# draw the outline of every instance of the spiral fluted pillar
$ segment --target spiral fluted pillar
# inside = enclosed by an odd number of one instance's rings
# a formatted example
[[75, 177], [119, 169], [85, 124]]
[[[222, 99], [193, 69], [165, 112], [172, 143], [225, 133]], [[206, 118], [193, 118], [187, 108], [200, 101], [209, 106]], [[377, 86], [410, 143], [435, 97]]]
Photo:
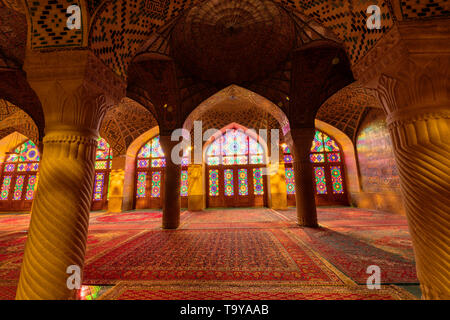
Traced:
[[95, 133], [87, 131], [83, 132], [73, 130], [54, 130], [47, 133], [44, 139], [44, 151], [40, 165], [40, 177], [39, 186], [32, 208], [32, 214], [17, 293], [16, 299], [76, 299], [77, 290], [68, 289], [66, 282], [70, 274], [66, 273], [68, 266], [77, 266], [83, 269], [85, 252], [94, 176], [94, 159], [97, 145]]
[[97, 144], [98, 130], [107, 108], [118, 101], [124, 92], [125, 86], [88, 50], [60, 51], [42, 53], [27, 52], [24, 67], [29, 82], [41, 101], [46, 125], [39, 171], [39, 183], [33, 203], [31, 218], [17, 292], [16, 299], [50, 299], [54, 300], [67, 299], [77, 299], [82, 279], [95, 170], [94, 165]]
[[293, 142], [293, 150], [294, 154], [293, 165], [295, 181], [296, 199], [296, 205], [298, 224], [305, 227], [318, 227], [314, 188], [313, 181], [312, 168], [309, 157], [311, 146], [314, 137], [315, 127], [290, 130]]
[[450, 62], [448, 57], [424, 61], [419, 64], [410, 61], [396, 76], [383, 75], [380, 79], [378, 89], [379, 96], [387, 115], [387, 120], [400, 177], [401, 188], [414, 248], [417, 273], [424, 299], [450, 299], [450, 98]]

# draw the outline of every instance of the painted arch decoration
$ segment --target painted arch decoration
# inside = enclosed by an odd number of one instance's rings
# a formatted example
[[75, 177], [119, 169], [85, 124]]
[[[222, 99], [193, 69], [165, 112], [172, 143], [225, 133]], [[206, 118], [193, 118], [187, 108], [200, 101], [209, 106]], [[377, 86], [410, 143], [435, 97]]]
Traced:
[[[309, 156], [313, 171], [313, 182], [315, 190], [317, 204], [329, 205], [332, 204], [348, 204], [348, 200], [346, 192], [345, 175], [345, 171], [342, 150], [336, 141], [324, 132], [317, 130], [316, 129]], [[283, 158], [285, 165], [285, 175], [288, 201], [288, 205], [295, 205], [295, 179], [293, 165], [293, 159], [289, 146], [282, 144]]]

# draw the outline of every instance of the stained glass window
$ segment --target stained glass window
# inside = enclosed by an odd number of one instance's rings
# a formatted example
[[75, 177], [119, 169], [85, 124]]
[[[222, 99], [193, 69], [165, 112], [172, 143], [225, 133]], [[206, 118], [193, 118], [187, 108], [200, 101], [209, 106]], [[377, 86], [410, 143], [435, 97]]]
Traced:
[[36, 175], [30, 175], [28, 178], [28, 180], [26, 192], [26, 197], [25, 195], [26, 200], [33, 200], [36, 186], [37, 185], [37, 181], [38, 179]]
[[331, 171], [331, 177], [333, 189], [333, 193], [336, 194], [341, 194], [344, 192], [343, 189], [342, 177], [341, 170], [339, 166], [332, 166], [330, 167]]
[[13, 200], [21, 200], [23, 187], [24, 183], [25, 176], [21, 175], [16, 177], [15, 185], [14, 189]]
[[254, 139], [245, 134], [243, 130], [237, 129], [228, 129], [224, 134], [214, 140], [209, 146], [206, 153], [207, 155], [207, 164], [211, 166], [223, 164], [224, 165], [234, 165], [257, 164], [264, 164], [264, 150], [260, 143], [259, 143]]
[[209, 195], [212, 196], [218, 196], [219, 194], [219, 177], [218, 179], [219, 170], [215, 169], [210, 169], [209, 172]]
[[3, 169], [2, 187], [1, 188], [0, 200], [10, 200], [14, 201], [29, 200], [33, 199], [35, 190], [37, 185], [37, 172], [39, 168], [39, 159], [40, 161], [39, 151], [36, 145], [30, 140], [29, 140], [12, 149], [14, 150], [6, 154], [6, 160]]
[[96, 173], [94, 183], [94, 187], [93, 200], [95, 200], [97, 201], [102, 199], [103, 197], [103, 191], [104, 183], [105, 173], [101, 172], [100, 173]]
[[146, 194], [146, 185], [147, 173], [145, 172], [140, 172], [138, 173], [137, 184], [137, 198], [145, 198]]
[[0, 192], [0, 200], [7, 200], [8, 198], [10, 188], [11, 184], [11, 176], [8, 175], [3, 177], [2, 186]]
[[264, 185], [262, 173], [262, 169], [260, 168], [253, 168], [253, 179], [254, 195], [263, 195], [264, 193]]
[[239, 194], [240, 196], [244, 196], [248, 195], [248, 184], [247, 169], [239, 169], [238, 174], [238, 182]]
[[233, 196], [234, 194], [234, 185], [233, 170], [231, 169], [227, 169], [225, 170], [224, 171], [224, 190], [225, 196]]
[[109, 185], [110, 181], [109, 176], [109, 172], [111, 168], [112, 154], [112, 150], [110, 146], [106, 140], [100, 137], [97, 140], [96, 160], [95, 165], [96, 175], [94, 185], [93, 201], [99, 201], [104, 200], [104, 189], [106, 184], [106, 195], [108, 198]]
[[[161, 197], [161, 184], [164, 174], [164, 169], [166, 166], [166, 158], [160, 143], [160, 137], [156, 136], [143, 145], [138, 152], [136, 164], [137, 174], [136, 197], [141, 198], [149, 197], [152, 198], [157, 198]], [[188, 150], [185, 150], [181, 163], [182, 167], [181, 176], [180, 194], [183, 198], [188, 196], [188, 172], [187, 167], [189, 163], [189, 159], [190, 155]], [[151, 190], [147, 195], [146, 190], [146, 181], [147, 177], [151, 178], [150, 184]]]
[[151, 197], [155, 198], [156, 197], [160, 197], [161, 193], [161, 173], [160, 171], [156, 171], [152, 173], [152, 178], [151, 193]]
[[326, 180], [324, 167], [314, 167], [314, 173], [315, 177], [316, 189], [317, 194], [326, 194], [327, 192]]
[[[342, 159], [339, 147], [335, 140], [326, 134], [316, 129], [309, 156], [313, 167], [317, 195], [318, 194], [322, 195], [328, 193], [329, 189], [332, 189], [334, 194], [344, 194], [344, 189], [341, 166], [335, 166], [343, 161]], [[283, 154], [286, 170], [286, 185], [288, 195], [296, 194], [295, 193], [294, 175], [292, 165], [293, 160], [289, 149], [286, 144], [282, 144]], [[330, 181], [327, 181], [327, 174], [331, 175], [331, 184], [327, 185]]]
[[295, 195], [295, 185], [294, 172], [292, 167], [287, 167], [285, 173], [286, 184], [287, 190], [287, 194], [293, 195], [294, 193]]
[[182, 170], [181, 173], [181, 185], [180, 192], [181, 196], [185, 196], [184, 197], [188, 196], [188, 171], [186, 170]]

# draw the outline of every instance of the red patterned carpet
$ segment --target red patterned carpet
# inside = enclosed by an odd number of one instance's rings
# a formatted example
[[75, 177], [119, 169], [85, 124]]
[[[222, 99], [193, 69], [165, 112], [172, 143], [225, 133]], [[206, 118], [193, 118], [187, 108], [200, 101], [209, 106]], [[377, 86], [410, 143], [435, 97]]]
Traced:
[[[319, 208], [318, 215], [322, 227], [318, 229], [300, 228], [295, 223], [295, 210], [275, 211], [267, 208], [247, 209], [207, 210], [203, 212], [183, 212], [180, 229], [169, 231], [161, 230], [161, 211], [140, 211], [111, 214], [100, 212], [91, 214], [83, 284], [117, 285], [103, 296], [113, 299], [177, 299], [181, 296], [187, 299], [412, 299], [410, 295], [395, 286], [384, 286], [381, 291], [366, 290], [364, 285], [367, 278], [366, 270], [369, 265], [378, 265], [382, 272], [382, 283], [391, 284], [418, 283], [415, 273], [412, 246], [405, 217], [373, 211], [342, 207], [338, 208]], [[0, 299], [13, 299], [15, 294], [15, 284], [18, 280], [29, 220], [29, 215], [7, 215], [0, 215]]]

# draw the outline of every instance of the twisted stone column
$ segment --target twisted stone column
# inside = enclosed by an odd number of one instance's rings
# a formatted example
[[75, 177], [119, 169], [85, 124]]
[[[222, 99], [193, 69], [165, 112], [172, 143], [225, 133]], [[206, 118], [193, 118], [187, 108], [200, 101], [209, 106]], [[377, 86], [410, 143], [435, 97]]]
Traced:
[[[33, 204], [30, 224], [16, 297], [18, 299], [76, 299], [78, 291], [75, 284], [82, 283], [82, 276], [95, 171], [94, 164], [99, 126], [108, 107], [117, 102], [124, 91], [124, 85], [88, 50], [46, 52], [27, 52], [24, 65], [29, 83], [41, 100], [46, 124], [39, 174], [39, 184]], [[75, 286], [68, 288], [68, 283]]]
[[40, 165], [40, 177], [39, 186], [32, 207], [32, 214], [17, 293], [16, 299], [76, 299], [77, 290], [69, 290], [66, 283], [70, 274], [66, 273], [67, 268], [72, 265], [83, 267], [88, 227], [94, 175], [94, 160], [97, 143], [95, 133], [89, 131], [67, 130], [52, 130], [45, 135], [44, 142], [44, 151]]
[[180, 142], [172, 141], [170, 136], [160, 136], [160, 143], [165, 155], [166, 161], [163, 190], [163, 218], [162, 227], [165, 229], [177, 229], [180, 223], [180, 214], [181, 200], [180, 196], [181, 178], [181, 165], [175, 164], [171, 158], [172, 149]]
[[409, 226], [413, 242], [417, 272], [421, 287], [423, 299], [450, 299], [450, 106], [449, 91], [450, 85], [449, 58], [426, 61], [421, 61], [420, 65], [410, 62], [394, 77], [383, 75], [380, 79], [378, 89], [379, 96], [387, 115], [387, 121], [393, 143]]
[[314, 127], [310, 128], [292, 129], [291, 133], [293, 144], [293, 150], [294, 154], [293, 165], [295, 180], [296, 202], [296, 206], [298, 221], [298, 225], [306, 227], [318, 227], [315, 199], [315, 194], [313, 182], [312, 168], [309, 157], [312, 142], [314, 137], [315, 129]]

